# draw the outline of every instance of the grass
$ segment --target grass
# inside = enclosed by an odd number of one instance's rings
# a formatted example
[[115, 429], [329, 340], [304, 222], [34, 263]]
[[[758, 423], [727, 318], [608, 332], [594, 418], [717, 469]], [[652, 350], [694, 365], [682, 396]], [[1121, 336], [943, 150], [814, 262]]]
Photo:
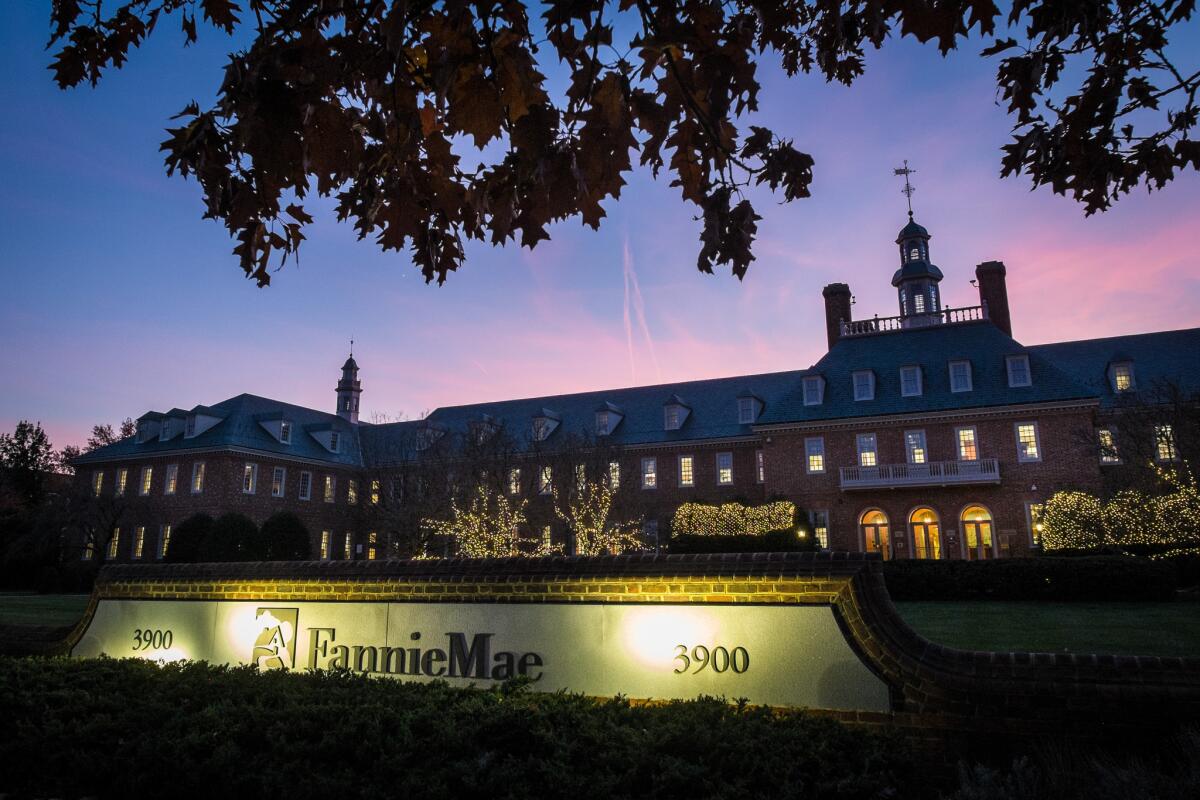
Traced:
[[[905, 602], [896, 604], [902, 616], [922, 635], [935, 642], [963, 649], [982, 650], [1094, 653], [1200, 657], [1200, 606], [1188, 603], [1054, 603], [1007, 601], [957, 601], [949, 602]], [[81, 617], [87, 605], [88, 595], [0, 594], [0, 625], [71, 625]]]
[[1008, 601], [968, 601], [964, 602], [912, 602], [896, 603], [900, 613], [911, 626], [928, 639], [949, 646], [971, 650], [1058, 652], [1200, 657], [1200, 605], [1189, 603], [1051, 603]]
[[81, 618], [86, 608], [89, 596], [85, 594], [51, 595], [44, 595], [29, 593], [0, 593], [0, 625], [21, 625], [60, 626], [73, 624]]

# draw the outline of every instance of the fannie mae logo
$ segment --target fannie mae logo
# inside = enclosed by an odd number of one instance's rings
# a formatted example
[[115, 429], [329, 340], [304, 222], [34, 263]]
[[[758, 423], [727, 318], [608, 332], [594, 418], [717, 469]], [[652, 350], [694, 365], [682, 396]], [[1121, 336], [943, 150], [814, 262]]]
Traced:
[[[501, 681], [520, 676], [536, 681], [542, 677], [543, 658], [537, 653], [502, 650], [494, 648], [492, 633], [445, 632], [445, 638], [431, 646], [423, 644], [421, 632], [411, 632], [407, 646], [348, 644], [338, 643], [336, 629], [332, 627], [306, 627], [306, 655], [304, 666], [310, 669], [345, 669], [360, 673], [495, 680]], [[263, 607], [256, 612], [257, 633], [249, 660], [261, 669], [295, 669], [299, 615], [299, 609]]]

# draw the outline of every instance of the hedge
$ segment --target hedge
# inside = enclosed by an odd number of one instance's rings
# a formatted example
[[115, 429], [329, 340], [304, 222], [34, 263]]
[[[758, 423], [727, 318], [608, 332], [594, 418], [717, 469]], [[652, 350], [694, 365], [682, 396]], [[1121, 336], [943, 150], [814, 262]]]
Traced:
[[914, 797], [929, 777], [909, 746], [895, 735], [854, 730], [828, 719], [704, 699], [634, 707], [624, 699], [596, 700], [570, 694], [453, 688], [444, 683], [418, 684], [326, 672], [284, 673], [186, 663], [161, 667], [138, 660], [0, 659], [0, 796], [119, 797], [458, 798], [808, 798]]
[[799, 538], [794, 530], [777, 530], [762, 534], [712, 535], [673, 534], [670, 538], [668, 548], [670, 553], [711, 553], [808, 551], [817, 549], [815, 540], [810, 536], [803, 539]]
[[898, 601], [941, 600], [1128, 601], [1160, 601], [1172, 599], [1177, 585], [1177, 569], [1169, 562], [1116, 556], [1070, 558], [1048, 557], [1002, 559], [989, 561], [925, 560], [898, 560], [886, 562], [884, 566], [885, 581], [892, 599]]

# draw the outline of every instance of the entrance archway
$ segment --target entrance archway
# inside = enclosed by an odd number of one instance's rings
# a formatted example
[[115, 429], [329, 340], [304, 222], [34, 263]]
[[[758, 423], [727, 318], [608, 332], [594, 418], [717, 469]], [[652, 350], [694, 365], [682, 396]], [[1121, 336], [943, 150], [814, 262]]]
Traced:
[[913, 544], [913, 557], [919, 559], [940, 559], [942, 555], [942, 542], [939, 519], [936, 513], [931, 508], [923, 507], [915, 510], [911, 513], [909, 521]]
[[860, 518], [860, 533], [865, 553], [879, 552], [884, 560], [892, 559], [889, 521], [885, 513], [878, 509], [872, 509], [863, 513]]
[[971, 505], [964, 509], [961, 516], [961, 525], [963, 532], [963, 542], [967, 560], [980, 560], [993, 559], [995, 555], [992, 517], [988, 509], [980, 505]]

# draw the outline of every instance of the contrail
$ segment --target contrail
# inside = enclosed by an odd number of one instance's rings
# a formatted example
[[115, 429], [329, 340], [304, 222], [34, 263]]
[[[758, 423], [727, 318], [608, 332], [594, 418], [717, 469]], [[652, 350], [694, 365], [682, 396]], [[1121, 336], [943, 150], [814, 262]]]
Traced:
[[630, 301], [632, 296], [633, 307], [641, 333], [646, 342], [656, 374], [658, 382], [662, 383], [662, 373], [657, 359], [653, 341], [646, 322], [643, 298], [635, 271], [627, 237], [625, 237], [623, 245], [623, 268], [625, 283], [624, 319], [632, 373], [634, 364], [633, 359], [632, 328], [630, 310]]

